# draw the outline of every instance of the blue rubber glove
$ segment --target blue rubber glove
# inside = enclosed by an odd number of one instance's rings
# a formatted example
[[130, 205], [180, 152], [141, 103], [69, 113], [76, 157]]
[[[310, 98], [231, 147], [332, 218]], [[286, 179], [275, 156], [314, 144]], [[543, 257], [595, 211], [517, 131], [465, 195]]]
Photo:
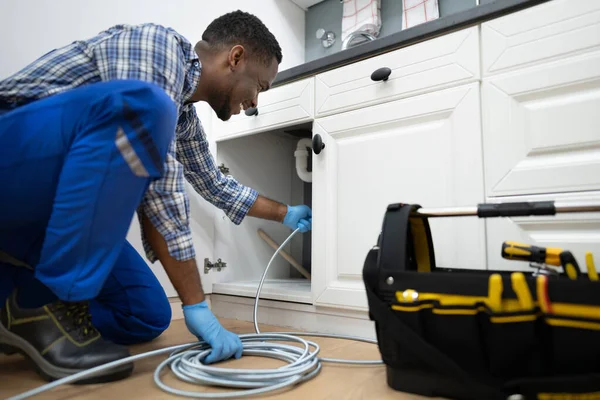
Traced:
[[213, 350], [204, 358], [203, 363], [208, 364], [228, 359], [234, 356], [237, 360], [242, 356], [243, 346], [239, 336], [224, 329], [215, 316], [209, 308], [207, 303], [205, 301], [192, 305], [187, 305], [182, 307], [187, 328], [193, 334], [198, 337], [199, 340], [207, 342]]
[[284, 218], [283, 224], [289, 227], [290, 229], [295, 230], [299, 228], [302, 233], [309, 231], [312, 227], [312, 211], [308, 206], [304, 205], [297, 206], [288, 206], [288, 210], [286, 215]]

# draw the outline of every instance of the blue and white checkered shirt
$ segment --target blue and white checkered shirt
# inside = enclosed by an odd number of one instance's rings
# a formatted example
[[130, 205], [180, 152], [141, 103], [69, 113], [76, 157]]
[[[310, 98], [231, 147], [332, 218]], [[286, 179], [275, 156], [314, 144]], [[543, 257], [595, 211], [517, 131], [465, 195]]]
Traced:
[[[187, 260], [195, 257], [189, 221], [189, 203], [184, 184], [184, 176], [202, 197], [225, 212], [235, 225], [241, 222], [259, 195], [256, 191], [237, 182], [233, 177], [224, 175], [215, 164], [206, 136], [193, 104], [187, 102], [195, 91], [201, 72], [201, 66], [191, 44], [173, 29], [154, 24], [143, 24], [137, 26], [117, 25], [87, 40], [77, 41], [46, 54], [17, 73], [0, 82], [0, 104], [9, 109], [80, 86], [97, 82], [119, 79], [135, 79], [152, 82], [163, 88], [175, 103], [178, 108], [179, 115], [174, 142], [170, 146], [166, 162], [164, 176], [151, 184], [138, 210], [144, 212], [166, 241], [170, 254], [178, 260]], [[157, 259], [142, 231], [142, 237], [147, 257], [152, 263]]]

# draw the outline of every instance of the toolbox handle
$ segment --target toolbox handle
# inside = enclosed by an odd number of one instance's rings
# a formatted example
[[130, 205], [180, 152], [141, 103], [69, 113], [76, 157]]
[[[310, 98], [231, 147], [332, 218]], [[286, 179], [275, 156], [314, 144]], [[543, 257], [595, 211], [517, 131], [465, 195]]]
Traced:
[[[429, 217], [477, 216], [481, 218], [552, 215], [559, 213], [588, 212], [600, 212], [600, 204], [591, 202], [569, 202], [540, 201], [532, 202], [483, 203], [471, 208], [454, 208], [426, 209], [417, 204], [409, 204], [399, 203], [389, 204], [386, 211], [380, 236], [378, 242], [379, 251], [377, 264], [382, 270], [429, 271], [435, 269], [435, 256], [431, 234], [428, 222]], [[413, 232], [411, 226], [416, 224], [415, 218], [421, 221], [421, 229]], [[419, 249], [419, 254], [414, 253]]]
[[[536, 202], [516, 202], [494, 203], [485, 203], [479, 204], [475, 207], [437, 208], [421, 208], [416, 212], [420, 215], [427, 217], [446, 217], [477, 216], [481, 218], [506, 217], [543, 216], [551, 216], [562, 213], [600, 212], [600, 203], [596, 202], [566, 202], [544, 201], [538, 201]], [[394, 204], [390, 204], [387, 208], [398, 206]]]
[[435, 268], [435, 255], [432, 245], [432, 237], [427, 218], [417, 215], [420, 205], [416, 204], [406, 204], [399, 203], [389, 205], [384, 216], [382, 228], [378, 241], [379, 250], [377, 264], [382, 270], [396, 270], [426, 272]]
[[549, 215], [555, 215], [556, 211], [555, 206], [553, 201], [547, 201], [543, 202], [524, 202], [492, 204], [491, 203], [485, 204], [479, 204], [477, 208], [477, 214], [479, 218], [501, 217], [520, 216]]

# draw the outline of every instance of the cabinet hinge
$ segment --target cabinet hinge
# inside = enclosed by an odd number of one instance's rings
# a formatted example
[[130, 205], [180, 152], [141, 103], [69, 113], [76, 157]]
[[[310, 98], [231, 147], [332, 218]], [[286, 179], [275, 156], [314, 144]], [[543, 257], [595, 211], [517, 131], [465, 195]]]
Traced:
[[224, 165], [224, 163], [220, 163], [222, 164], [218, 167], [222, 173], [226, 175], [230, 175], [230, 171], [229, 168]]
[[221, 271], [221, 269], [226, 267], [227, 266], [225, 262], [223, 262], [220, 258], [214, 263], [210, 262], [209, 258], [205, 258], [204, 261], [204, 273], [206, 274], [212, 269], [216, 269], [217, 271]]

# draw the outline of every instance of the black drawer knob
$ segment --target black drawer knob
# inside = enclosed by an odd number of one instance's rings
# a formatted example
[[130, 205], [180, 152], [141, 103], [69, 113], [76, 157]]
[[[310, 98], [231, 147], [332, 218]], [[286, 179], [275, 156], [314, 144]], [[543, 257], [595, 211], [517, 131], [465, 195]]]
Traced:
[[383, 67], [374, 71], [371, 75], [371, 79], [374, 81], [387, 81], [391, 73], [391, 69], [387, 67]]
[[245, 110], [245, 114], [248, 116], [258, 115], [258, 109], [252, 107]]
[[312, 148], [314, 153], [318, 155], [325, 148], [325, 144], [324, 144], [320, 135], [319, 134], [315, 134], [312, 139]]

